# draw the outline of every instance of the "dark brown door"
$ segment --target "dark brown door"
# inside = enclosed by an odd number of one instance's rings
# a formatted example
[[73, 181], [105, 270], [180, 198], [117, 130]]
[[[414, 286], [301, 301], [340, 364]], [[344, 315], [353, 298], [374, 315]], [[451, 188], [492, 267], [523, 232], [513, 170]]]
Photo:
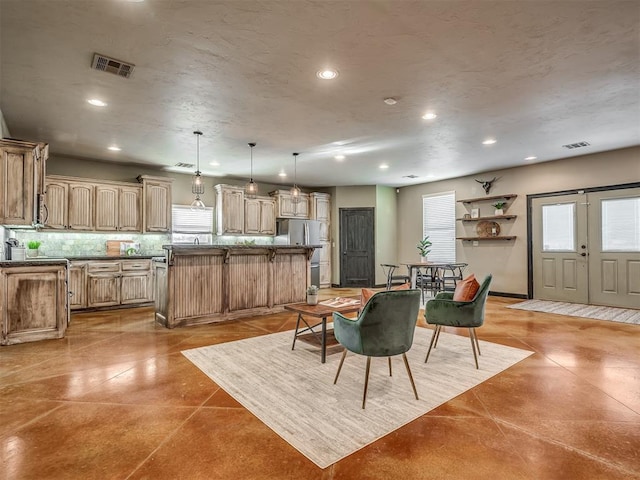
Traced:
[[374, 208], [346, 208], [340, 210], [340, 286], [345, 287], [369, 287], [374, 285], [375, 280], [374, 276], [375, 272], [374, 217]]

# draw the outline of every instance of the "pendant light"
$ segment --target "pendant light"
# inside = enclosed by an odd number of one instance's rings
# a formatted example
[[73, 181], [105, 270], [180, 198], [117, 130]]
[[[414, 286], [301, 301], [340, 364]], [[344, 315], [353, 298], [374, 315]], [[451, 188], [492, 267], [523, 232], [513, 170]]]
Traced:
[[294, 184], [290, 191], [291, 199], [293, 203], [298, 203], [300, 200], [301, 191], [296, 182], [297, 182], [297, 157], [300, 153], [293, 153], [294, 159]]
[[196, 135], [197, 145], [197, 161], [195, 174], [192, 178], [192, 192], [195, 196], [194, 200], [191, 204], [191, 210], [204, 210], [205, 206], [204, 202], [200, 199], [200, 195], [204, 194], [205, 187], [204, 186], [203, 180], [200, 174], [199, 165], [199, 139], [202, 135], [202, 131], [193, 131], [194, 135]]
[[245, 198], [255, 198], [257, 194], [258, 190], [258, 186], [253, 180], [252, 174], [253, 170], [253, 149], [256, 145], [255, 141], [248, 144], [250, 148], [251, 167], [250, 174], [250, 178], [249, 182], [245, 185]]

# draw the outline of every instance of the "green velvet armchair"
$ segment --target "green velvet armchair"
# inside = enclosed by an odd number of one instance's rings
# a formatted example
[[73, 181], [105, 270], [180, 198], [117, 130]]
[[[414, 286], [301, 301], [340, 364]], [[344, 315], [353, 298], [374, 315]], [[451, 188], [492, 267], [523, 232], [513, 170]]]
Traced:
[[442, 326], [468, 328], [476, 367], [479, 368], [477, 356], [481, 353], [475, 329], [483, 325], [485, 310], [485, 305], [492, 277], [489, 273], [481, 284], [473, 300], [466, 302], [453, 301], [453, 292], [441, 292], [426, 304], [425, 315], [426, 322], [436, 326], [432, 335], [428, 351], [425, 359], [427, 363], [432, 348], [436, 348]]
[[367, 357], [362, 408], [365, 408], [371, 357], [388, 357], [389, 372], [392, 376], [391, 363], [391, 356], [402, 354], [404, 362], [413, 390], [416, 400], [418, 395], [406, 356], [406, 352], [411, 348], [420, 305], [420, 290], [405, 290], [378, 292], [372, 296], [356, 319], [349, 319], [338, 313], [333, 313], [334, 331], [335, 336], [339, 343], [345, 347], [334, 381], [336, 385], [343, 364], [348, 350]]

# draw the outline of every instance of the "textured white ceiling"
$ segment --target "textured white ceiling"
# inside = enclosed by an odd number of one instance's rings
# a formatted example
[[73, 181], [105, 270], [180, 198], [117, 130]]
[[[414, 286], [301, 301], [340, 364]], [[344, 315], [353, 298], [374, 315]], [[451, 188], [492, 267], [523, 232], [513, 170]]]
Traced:
[[[293, 152], [298, 151], [298, 184], [313, 186], [374, 184], [401, 186], [524, 164], [530, 154], [544, 161], [640, 144], [640, 2], [636, 1], [268, 1], [70, 0], [1, 0], [1, 108], [13, 137], [50, 142], [52, 155], [171, 166], [179, 162], [196, 163], [195, 129], [204, 131], [200, 146], [201, 169], [206, 175], [244, 177], [249, 174], [249, 142], [254, 140], [254, 178], [275, 184], [282, 169], [293, 177]], [[89, 69], [95, 51], [136, 65], [132, 78], [126, 79]], [[327, 65], [341, 72], [335, 81], [319, 81], [314, 73]], [[85, 100], [97, 96], [109, 104], [103, 110], [89, 105]], [[588, 141], [592, 146], [568, 151], [562, 144]], [[431, 122], [420, 118], [428, 109], [439, 113]], [[480, 142], [489, 136], [498, 139], [495, 145], [485, 146]], [[105, 150], [111, 143], [123, 147], [118, 153]], [[383, 98], [396, 97], [397, 105], [385, 105]], [[332, 159], [339, 152], [348, 156], [342, 163]], [[377, 168], [383, 163], [390, 165], [386, 172]]]

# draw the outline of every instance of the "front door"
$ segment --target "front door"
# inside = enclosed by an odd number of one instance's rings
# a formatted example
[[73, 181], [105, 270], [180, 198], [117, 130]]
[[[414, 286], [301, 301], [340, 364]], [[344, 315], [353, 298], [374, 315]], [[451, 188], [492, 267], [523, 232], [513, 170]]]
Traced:
[[533, 236], [532, 240], [533, 258], [533, 293], [535, 299], [551, 300], [576, 303], [588, 303], [587, 213], [586, 194], [574, 194], [551, 197], [535, 198], [532, 203], [532, 214]]
[[374, 276], [375, 272], [374, 265], [375, 260], [374, 239], [374, 208], [341, 208], [340, 212], [340, 286], [345, 287], [369, 287], [374, 285], [375, 281]]
[[635, 308], [640, 308], [640, 187], [537, 198], [532, 199], [532, 225], [533, 297], [538, 299]]

